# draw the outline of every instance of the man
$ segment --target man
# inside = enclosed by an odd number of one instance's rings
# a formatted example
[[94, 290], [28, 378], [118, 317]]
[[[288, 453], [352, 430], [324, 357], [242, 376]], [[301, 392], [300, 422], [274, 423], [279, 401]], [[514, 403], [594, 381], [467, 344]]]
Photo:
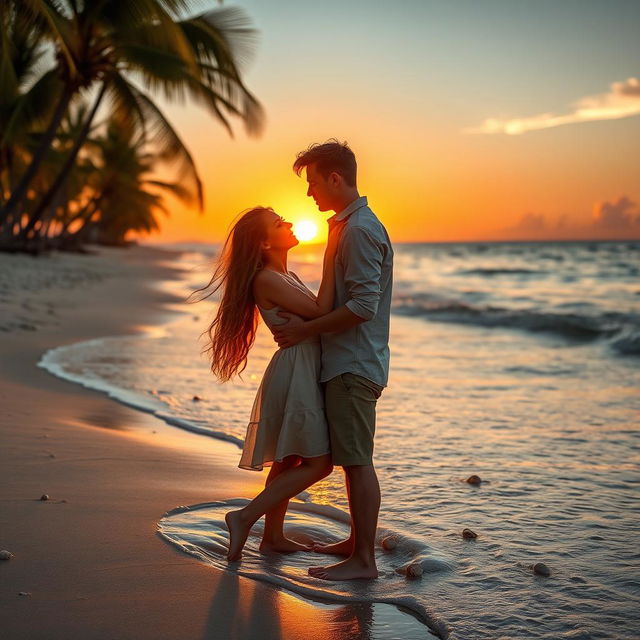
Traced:
[[330, 434], [333, 464], [344, 467], [351, 517], [351, 532], [348, 539], [332, 545], [314, 547], [315, 551], [347, 556], [346, 560], [330, 566], [309, 568], [311, 575], [327, 580], [370, 579], [378, 576], [374, 552], [375, 535], [380, 504], [380, 490], [372, 460], [376, 402], [388, 380], [389, 354], [388, 340], [392, 281], [393, 251], [385, 228], [368, 206], [367, 198], [359, 196], [356, 180], [357, 165], [354, 154], [347, 145], [332, 140], [324, 144], [313, 145], [297, 156], [293, 169], [299, 175], [305, 167], [308, 186], [307, 196], [313, 197], [320, 211], [336, 212], [328, 221], [330, 233], [339, 233], [336, 273], [334, 310], [325, 316], [306, 322], [293, 318], [274, 334], [280, 347], [289, 347], [313, 335], [321, 334], [322, 350], [321, 382], [325, 383], [325, 404]]

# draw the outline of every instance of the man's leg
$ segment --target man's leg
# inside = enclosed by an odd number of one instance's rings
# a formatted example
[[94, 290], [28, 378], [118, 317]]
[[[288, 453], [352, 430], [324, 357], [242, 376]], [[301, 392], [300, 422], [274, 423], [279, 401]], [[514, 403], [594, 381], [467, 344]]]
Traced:
[[373, 465], [346, 467], [345, 472], [349, 478], [350, 494], [350, 508], [352, 520], [354, 549], [353, 547], [352, 557], [356, 557], [364, 564], [375, 568], [374, 545], [381, 499], [380, 488], [376, 472]]
[[351, 534], [347, 540], [323, 547], [316, 545], [313, 550], [348, 555], [346, 561], [327, 567], [312, 567], [308, 573], [317, 577], [333, 580], [377, 577], [374, 552], [375, 535], [380, 504], [380, 488], [372, 461], [376, 403], [382, 391], [382, 387], [357, 375], [346, 373], [335, 377], [325, 384], [325, 403], [330, 430], [333, 463], [344, 467], [351, 515]]
[[345, 467], [350, 489], [349, 501], [352, 523], [353, 549], [349, 557], [345, 560], [336, 564], [325, 567], [313, 567], [309, 569], [309, 575], [328, 580], [345, 580], [363, 578], [377, 578], [378, 574], [375, 559], [374, 546], [380, 502], [380, 491], [377, 476], [373, 465], [359, 465]]

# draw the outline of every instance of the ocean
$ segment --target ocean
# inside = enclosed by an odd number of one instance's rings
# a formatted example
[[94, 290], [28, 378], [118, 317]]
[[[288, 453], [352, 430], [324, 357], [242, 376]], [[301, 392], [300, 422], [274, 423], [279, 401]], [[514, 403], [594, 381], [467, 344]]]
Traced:
[[[443, 638], [460, 639], [628, 639], [640, 637], [640, 564], [638, 504], [640, 428], [640, 242], [580, 242], [568, 243], [396, 244], [391, 337], [391, 370], [389, 384], [378, 403], [375, 462], [381, 485], [380, 539], [393, 535], [398, 547], [377, 552], [382, 578], [366, 583], [323, 583], [306, 575], [306, 567], [327, 559], [313, 554], [293, 554], [274, 564], [255, 552], [259, 525], [238, 568], [227, 567], [223, 513], [241, 497], [169, 511], [158, 524], [161, 534], [171, 543], [212, 565], [327, 601], [386, 602], [406, 606]], [[178, 318], [143, 335], [106, 337], [48, 351], [39, 365], [58, 376], [108, 393], [117, 400], [152, 413], [175, 426], [241, 446], [255, 392], [276, 344], [262, 325], [243, 378], [221, 385], [211, 377], [200, 336], [214, 313], [217, 300], [181, 305]], [[346, 504], [342, 474], [338, 470], [293, 502], [287, 525], [316, 539], [335, 540], [347, 533]], [[216, 246], [180, 245], [175, 260], [184, 270], [183, 278], [162, 285], [183, 298], [209, 280]], [[321, 248], [301, 245], [290, 252], [289, 268], [314, 289], [319, 283]], [[404, 574], [408, 565], [421, 564], [423, 576], [411, 579]], [[550, 576], [536, 575], [531, 566], [542, 561], [550, 570]], [[478, 534], [474, 540], [461, 536], [466, 527]], [[478, 486], [465, 482], [472, 474], [482, 478]]]

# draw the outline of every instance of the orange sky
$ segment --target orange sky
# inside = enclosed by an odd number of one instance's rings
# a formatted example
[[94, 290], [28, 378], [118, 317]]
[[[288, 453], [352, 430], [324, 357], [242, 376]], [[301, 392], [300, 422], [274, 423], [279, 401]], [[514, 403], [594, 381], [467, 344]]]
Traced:
[[[261, 138], [248, 139], [238, 123], [234, 140], [207, 114], [195, 106], [163, 106], [193, 154], [206, 187], [206, 209], [203, 216], [171, 201], [172, 217], [162, 221], [162, 232], [154, 241], [221, 241], [231, 220], [243, 210], [259, 204], [271, 206], [292, 223], [304, 218], [316, 221], [323, 232], [326, 215], [316, 211], [313, 201], [306, 197], [306, 182], [290, 170], [295, 154], [309, 144], [333, 137], [348, 141], [359, 161], [359, 187], [396, 242], [511, 239], [640, 238], [640, 161], [640, 87], [627, 80], [639, 75], [632, 54], [640, 51], [623, 11], [613, 17], [587, 2], [581, 16], [550, 5], [535, 19], [503, 11], [484, 22], [474, 3], [462, 4], [478, 21], [460, 35], [455, 8], [447, 9], [444, 3], [407, 3], [402, 16], [390, 6], [363, 13], [344, 11], [339, 24], [326, 13], [288, 1], [269, 6], [249, 1], [232, 3], [246, 8], [262, 38], [246, 81], [265, 107], [268, 122]], [[592, 70], [575, 66], [593, 51]], [[595, 37], [584, 30], [597, 19], [601, 33]], [[515, 37], [519, 19], [528, 25], [526, 35]], [[386, 40], [382, 51], [374, 34], [385, 32]], [[526, 131], [518, 136], [503, 132], [508, 128]], [[606, 34], [618, 30], [615, 42]]]

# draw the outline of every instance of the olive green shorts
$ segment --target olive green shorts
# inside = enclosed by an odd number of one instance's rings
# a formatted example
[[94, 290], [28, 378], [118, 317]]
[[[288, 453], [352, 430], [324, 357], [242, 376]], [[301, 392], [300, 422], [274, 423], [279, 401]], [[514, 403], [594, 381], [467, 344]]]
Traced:
[[382, 392], [383, 387], [361, 376], [350, 373], [343, 373], [325, 382], [325, 405], [329, 429], [333, 465], [342, 466], [371, 465], [373, 452], [376, 414], [376, 403]]

